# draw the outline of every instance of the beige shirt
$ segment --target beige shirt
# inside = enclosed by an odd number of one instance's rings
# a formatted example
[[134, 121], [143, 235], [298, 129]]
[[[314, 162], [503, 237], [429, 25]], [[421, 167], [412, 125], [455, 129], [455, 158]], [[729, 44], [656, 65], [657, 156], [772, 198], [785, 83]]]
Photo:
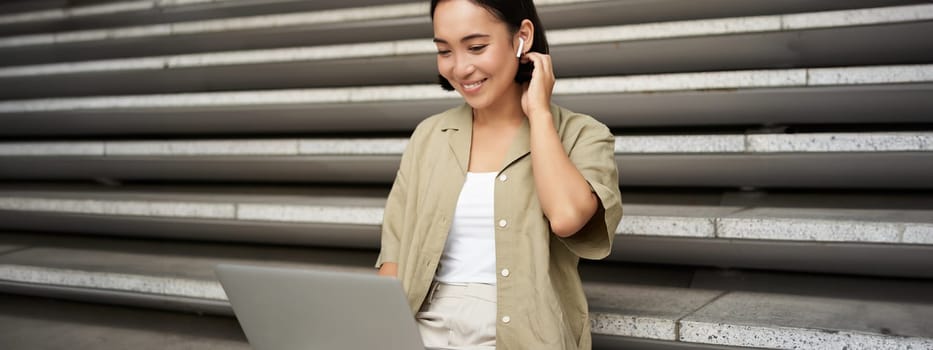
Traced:
[[[591, 349], [588, 308], [577, 268], [579, 258], [602, 259], [610, 253], [615, 230], [621, 219], [622, 212], [617, 169], [614, 157], [614, 137], [606, 126], [591, 117], [552, 105], [551, 110], [556, 128], [566, 152], [599, 198], [600, 206], [594, 216], [580, 231], [568, 238], [561, 238], [553, 234], [536, 195], [530, 152], [530, 128], [526, 117], [510, 147], [496, 181], [494, 207], [497, 284], [497, 349]], [[417, 312], [426, 296], [442, 254], [458, 197], [468, 169], [472, 134], [472, 108], [464, 104], [423, 120], [417, 127], [403, 155], [398, 173], [387, 201], [382, 229], [382, 246], [376, 266], [380, 268], [383, 262], [398, 263], [398, 275], [413, 313]]]

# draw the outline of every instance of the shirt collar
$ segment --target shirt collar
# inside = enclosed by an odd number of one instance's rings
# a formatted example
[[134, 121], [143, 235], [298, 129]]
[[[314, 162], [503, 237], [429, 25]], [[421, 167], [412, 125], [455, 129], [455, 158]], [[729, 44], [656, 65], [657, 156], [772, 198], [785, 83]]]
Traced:
[[[456, 158], [462, 172], [465, 176], [468, 169], [472, 135], [472, 109], [466, 102], [452, 110], [439, 122], [439, 131], [447, 133], [450, 150]], [[504, 170], [510, 165], [530, 153], [530, 125], [527, 118], [523, 118], [522, 123], [508, 151], [503, 165], [500, 170]], [[551, 103], [551, 111], [555, 127], [557, 127], [560, 116], [560, 108]]]

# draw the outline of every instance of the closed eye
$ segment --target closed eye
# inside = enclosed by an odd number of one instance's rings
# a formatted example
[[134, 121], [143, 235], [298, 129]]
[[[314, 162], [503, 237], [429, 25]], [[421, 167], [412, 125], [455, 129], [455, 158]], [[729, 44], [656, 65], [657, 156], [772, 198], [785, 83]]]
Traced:
[[469, 50], [473, 52], [478, 52], [486, 48], [489, 45], [475, 45], [477, 46], [473, 46], [469, 47]]

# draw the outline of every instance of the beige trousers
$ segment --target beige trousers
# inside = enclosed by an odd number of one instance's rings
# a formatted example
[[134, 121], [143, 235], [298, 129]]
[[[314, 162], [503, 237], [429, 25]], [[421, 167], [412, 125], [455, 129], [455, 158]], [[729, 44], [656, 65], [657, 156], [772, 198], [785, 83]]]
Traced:
[[448, 349], [495, 349], [496, 307], [496, 285], [476, 283], [450, 284], [434, 282], [431, 287], [421, 308], [415, 316], [425, 346], [429, 348]]

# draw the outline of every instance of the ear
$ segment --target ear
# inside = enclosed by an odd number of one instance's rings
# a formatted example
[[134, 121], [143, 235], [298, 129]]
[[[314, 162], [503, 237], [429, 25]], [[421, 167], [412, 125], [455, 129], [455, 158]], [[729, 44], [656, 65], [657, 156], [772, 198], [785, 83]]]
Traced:
[[514, 43], [515, 47], [518, 47], [519, 39], [520, 38], [524, 39], [524, 46], [522, 54], [529, 52], [533, 46], [534, 42], [534, 26], [530, 20], [524, 19], [521, 23], [515, 38], [514, 39]]

